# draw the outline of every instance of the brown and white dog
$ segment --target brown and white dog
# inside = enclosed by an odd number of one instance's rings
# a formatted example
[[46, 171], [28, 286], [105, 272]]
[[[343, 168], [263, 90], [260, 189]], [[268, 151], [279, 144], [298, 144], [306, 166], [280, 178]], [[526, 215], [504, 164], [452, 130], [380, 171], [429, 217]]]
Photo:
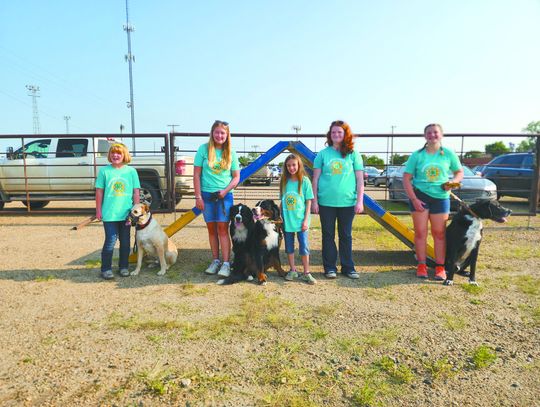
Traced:
[[144, 254], [159, 258], [160, 269], [157, 275], [164, 275], [169, 267], [176, 263], [178, 254], [176, 246], [171, 239], [169, 239], [157, 221], [153, 219], [147, 204], [143, 203], [133, 205], [129, 215], [129, 221], [136, 227], [137, 261], [137, 265], [134, 271], [130, 273], [133, 276], [137, 275], [141, 269]]

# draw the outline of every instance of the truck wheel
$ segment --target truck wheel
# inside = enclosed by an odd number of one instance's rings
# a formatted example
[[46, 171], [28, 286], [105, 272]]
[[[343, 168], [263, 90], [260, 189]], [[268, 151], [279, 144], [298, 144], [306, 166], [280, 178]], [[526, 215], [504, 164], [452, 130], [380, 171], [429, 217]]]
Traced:
[[0, 201], [0, 209], [1, 211], [4, 207], [4, 203], [5, 205], [4, 201]]
[[[43, 208], [47, 205], [48, 205], [50, 201], [30, 201], [29, 204], [30, 208], [33, 209], [39, 209]], [[23, 201], [23, 204], [28, 207], [28, 203], [27, 201]]]
[[160, 192], [158, 188], [152, 184], [147, 182], [141, 182], [140, 195], [140, 199], [141, 203], [144, 202], [149, 205], [151, 210], [159, 209], [161, 205], [161, 197]]
[[243, 183], [244, 186], [248, 186], [251, 185], [251, 181], [248, 179], [246, 179]]

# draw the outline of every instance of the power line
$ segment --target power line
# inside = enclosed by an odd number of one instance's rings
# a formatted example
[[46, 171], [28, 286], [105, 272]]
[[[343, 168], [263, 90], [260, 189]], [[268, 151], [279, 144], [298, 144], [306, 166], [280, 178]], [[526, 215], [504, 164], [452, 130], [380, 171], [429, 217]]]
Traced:
[[39, 115], [37, 103], [37, 98], [41, 96], [38, 93], [40, 90], [38, 86], [32, 85], [26, 85], [27, 90], [30, 91], [28, 95], [32, 97], [33, 122], [33, 130], [34, 134], [40, 134], [40, 128]]

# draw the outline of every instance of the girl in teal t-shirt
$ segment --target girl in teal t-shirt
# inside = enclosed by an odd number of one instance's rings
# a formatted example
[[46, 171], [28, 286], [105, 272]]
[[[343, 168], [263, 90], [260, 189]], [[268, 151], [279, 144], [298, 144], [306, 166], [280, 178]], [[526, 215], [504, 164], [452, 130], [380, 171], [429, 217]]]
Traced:
[[120, 276], [129, 277], [128, 262], [130, 247], [130, 237], [131, 225], [126, 220], [133, 205], [140, 202], [139, 190], [140, 182], [136, 170], [126, 165], [132, 161], [129, 151], [125, 145], [120, 143], [113, 143], [110, 148], [108, 154], [108, 160], [111, 164], [100, 169], [96, 182], [96, 218], [103, 221], [105, 240], [101, 254], [101, 277], [108, 280], [114, 278], [112, 270], [112, 260], [113, 252], [116, 241], [120, 240], [119, 263]]
[[[201, 145], [196, 154], [194, 161], [194, 184], [196, 207], [202, 211], [207, 227], [213, 260], [204, 273], [212, 275], [217, 273], [220, 277], [228, 277], [230, 273], [230, 261], [231, 244], [228, 227], [230, 209], [233, 205], [233, 196], [232, 191], [238, 183], [240, 176], [239, 164], [236, 153], [232, 150], [229, 123], [221, 121], [215, 121], [211, 129], [208, 143]], [[222, 252], [223, 264], [220, 260], [220, 246]]]
[[327, 147], [318, 153], [314, 161], [313, 182], [314, 199], [312, 205], [313, 213], [318, 213], [320, 216], [322, 236], [322, 252], [324, 272], [327, 278], [336, 278], [338, 251], [335, 242], [335, 229], [337, 220], [339, 240], [339, 254], [341, 266], [341, 272], [346, 276], [353, 279], [359, 279], [352, 257], [352, 224], [355, 214], [363, 213], [363, 196], [364, 192], [363, 171], [363, 163], [361, 157], [354, 149], [353, 134], [349, 125], [340, 120], [331, 123], [327, 136]]
[[463, 169], [455, 152], [442, 146], [443, 132], [440, 124], [428, 124], [423, 131], [426, 142], [423, 148], [413, 153], [407, 162], [403, 177], [404, 188], [410, 200], [409, 204], [413, 221], [415, 233], [414, 241], [417, 261], [417, 277], [424, 279], [428, 277], [426, 262], [426, 253], [428, 229], [428, 222], [431, 223], [431, 232], [433, 236], [436, 266], [434, 279], [442, 281], [446, 279], [446, 273], [444, 268], [446, 244], [445, 233], [450, 207], [449, 194], [449, 176], [453, 173], [453, 178], [450, 183], [459, 183], [463, 178]]
[[294, 154], [290, 154], [285, 160], [283, 166], [280, 184], [281, 208], [284, 227], [285, 244], [290, 270], [284, 279], [291, 281], [299, 276], [296, 269], [294, 257], [294, 246], [295, 234], [297, 235], [299, 244], [299, 253], [302, 259], [303, 267], [302, 279], [309, 284], [315, 284], [316, 280], [311, 274], [309, 270], [309, 252], [308, 231], [310, 220], [311, 201], [314, 197], [310, 179], [306, 176], [304, 166], [300, 158]]

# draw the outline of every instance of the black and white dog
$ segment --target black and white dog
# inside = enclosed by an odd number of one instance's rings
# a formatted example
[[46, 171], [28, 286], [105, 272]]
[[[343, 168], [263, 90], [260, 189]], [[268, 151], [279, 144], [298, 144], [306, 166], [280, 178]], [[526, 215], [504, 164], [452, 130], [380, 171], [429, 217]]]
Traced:
[[218, 280], [218, 284], [231, 284], [244, 280], [252, 281], [255, 276], [260, 284], [266, 284], [267, 279], [266, 272], [270, 267], [274, 267], [282, 278], [287, 273], [282, 269], [279, 254], [279, 249], [283, 238], [280, 226], [281, 222], [279, 207], [271, 200], [262, 200], [252, 210], [243, 204], [234, 205], [230, 212], [230, 225], [229, 229], [233, 245], [234, 260], [232, 266], [231, 275], [225, 279]]
[[[511, 215], [511, 210], [503, 207], [498, 201], [480, 200], [468, 207], [461, 207], [459, 211], [453, 216], [452, 221], [446, 230], [446, 253], [445, 268], [447, 273], [447, 277], [443, 284], [446, 285], [452, 285], [455, 272], [469, 277], [469, 284], [478, 285], [475, 274], [479, 248], [481, 242], [483, 225], [481, 220], [488, 219], [500, 223], [506, 222], [506, 218]], [[469, 266], [470, 272], [465, 274], [464, 270]]]

